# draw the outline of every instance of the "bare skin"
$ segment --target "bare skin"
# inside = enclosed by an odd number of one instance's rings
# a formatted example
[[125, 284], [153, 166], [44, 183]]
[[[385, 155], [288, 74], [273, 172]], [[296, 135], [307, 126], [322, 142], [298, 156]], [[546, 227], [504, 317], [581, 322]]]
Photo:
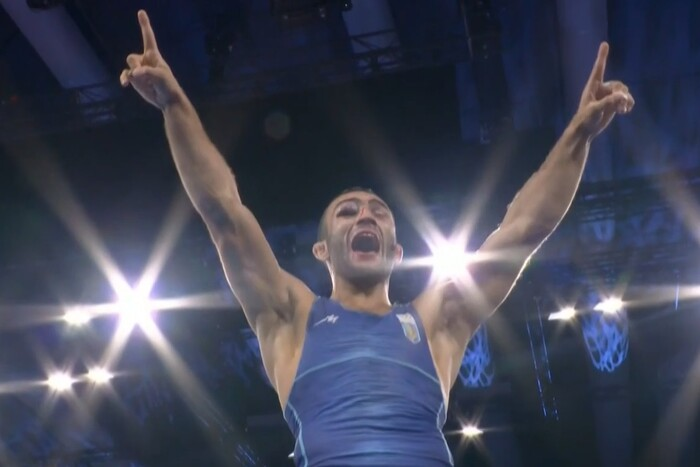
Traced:
[[[160, 53], [146, 13], [140, 10], [138, 16], [143, 38], [143, 53], [129, 55], [120, 79], [122, 86], [131, 86], [148, 102], [162, 111], [166, 132], [175, 163], [187, 193], [206, 225], [219, 253], [228, 281], [260, 343], [264, 366], [284, 408], [288, 399], [300, 360], [307, 320], [315, 296], [307, 286], [280, 267], [258, 223], [241, 199], [234, 176], [224, 159], [208, 138], [195, 110]], [[608, 44], [602, 44], [577, 113], [540, 168], [523, 187], [509, 207], [501, 225], [485, 242], [479, 250], [487, 260], [465, 265], [464, 277], [478, 277], [478, 282], [455, 280], [429, 284], [413, 303], [424, 325], [445, 400], [457, 376], [465, 349], [476, 328], [505, 300], [528, 260], [555, 229], [569, 208], [581, 179], [591, 141], [608, 126], [615, 115], [628, 113], [635, 103], [626, 86], [620, 82], [603, 80], [608, 51]], [[313, 256], [327, 265], [333, 284], [332, 298], [348, 309], [382, 315], [392, 309], [388, 291], [391, 270], [402, 260], [403, 252], [397, 242], [393, 215], [380, 198], [370, 193], [351, 191], [333, 200], [326, 212], [327, 236], [313, 246]], [[361, 232], [377, 237], [377, 251], [360, 253], [351, 247], [352, 240]]]

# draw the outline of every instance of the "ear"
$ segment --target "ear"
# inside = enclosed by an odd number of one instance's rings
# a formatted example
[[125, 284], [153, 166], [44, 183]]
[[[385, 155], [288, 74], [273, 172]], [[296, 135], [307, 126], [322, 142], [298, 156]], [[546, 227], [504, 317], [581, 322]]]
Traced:
[[397, 243], [394, 247], [394, 256], [395, 264], [398, 264], [402, 262], [403, 256], [403, 247], [399, 244]]
[[312, 248], [312, 252], [315, 258], [319, 261], [324, 263], [328, 261], [329, 257], [328, 246], [327, 248], [327, 243], [324, 239], [323, 241], [319, 241], [314, 244]]

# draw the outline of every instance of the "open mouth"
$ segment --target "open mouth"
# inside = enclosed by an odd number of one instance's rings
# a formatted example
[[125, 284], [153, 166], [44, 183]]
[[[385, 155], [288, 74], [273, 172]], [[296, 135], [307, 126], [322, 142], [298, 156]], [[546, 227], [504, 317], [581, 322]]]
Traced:
[[380, 249], [380, 243], [378, 235], [373, 232], [366, 231], [364, 232], [360, 232], [353, 237], [350, 244], [351, 249], [353, 252], [364, 253], [378, 253]]

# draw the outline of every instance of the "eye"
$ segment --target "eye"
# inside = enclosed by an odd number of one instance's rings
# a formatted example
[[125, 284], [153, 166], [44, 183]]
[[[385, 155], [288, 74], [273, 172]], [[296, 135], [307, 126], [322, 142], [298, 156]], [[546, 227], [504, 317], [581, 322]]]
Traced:
[[357, 213], [357, 209], [355, 207], [351, 206], [345, 206], [340, 209], [337, 214], [338, 217], [346, 217], [353, 216]]
[[374, 215], [375, 215], [379, 217], [384, 217], [388, 216], [388, 210], [383, 207], [376, 207], [373, 211]]

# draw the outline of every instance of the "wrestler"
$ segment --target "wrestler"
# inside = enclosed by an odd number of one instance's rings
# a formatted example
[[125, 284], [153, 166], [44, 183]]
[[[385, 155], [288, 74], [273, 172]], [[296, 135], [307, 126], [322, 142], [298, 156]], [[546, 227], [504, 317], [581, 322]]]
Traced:
[[393, 306], [387, 295], [392, 268], [402, 259], [402, 249], [397, 241], [393, 212], [381, 198], [367, 189], [345, 191], [329, 203], [320, 222], [318, 242], [313, 246], [313, 255], [327, 266], [334, 286], [330, 298], [318, 297], [303, 283], [280, 267], [257, 221], [240, 197], [235, 177], [205, 131], [194, 108], [161, 55], [145, 11], [137, 13], [143, 36], [143, 52], [129, 55], [120, 79], [162, 112], [169, 145], [184, 188], [207, 227], [216, 246], [228, 281], [260, 343], [264, 367], [276, 391], [287, 421], [296, 438], [294, 458], [298, 466], [450, 466], [453, 462], [441, 430], [446, 417], [448, 395], [458, 373], [466, 347], [476, 328], [505, 300], [529, 258], [555, 229], [569, 208], [580, 181], [592, 140], [607, 127], [616, 114], [627, 114], [635, 103], [624, 83], [603, 80], [609, 45], [602, 44], [576, 113], [539, 170], [528, 180], [508, 208], [500, 227], [488, 237], [477, 253], [488, 259], [465, 265], [464, 274], [473, 278], [473, 287], [465, 288], [456, 280], [431, 282], [411, 303]]

